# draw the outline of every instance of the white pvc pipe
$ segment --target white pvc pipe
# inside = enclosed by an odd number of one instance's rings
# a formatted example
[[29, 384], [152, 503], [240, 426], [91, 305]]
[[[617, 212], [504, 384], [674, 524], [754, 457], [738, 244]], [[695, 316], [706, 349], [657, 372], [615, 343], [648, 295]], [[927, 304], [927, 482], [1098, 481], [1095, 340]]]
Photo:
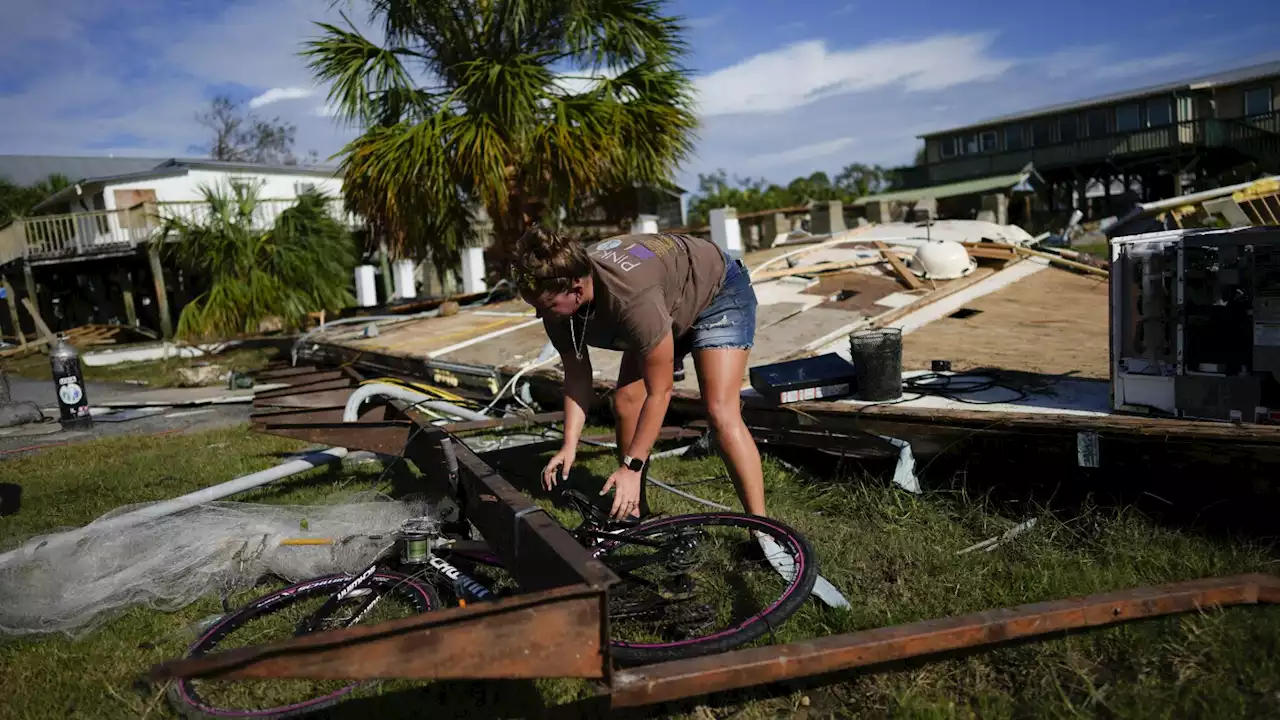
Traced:
[[399, 386], [381, 383], [369, 383], [360, 386], [350, 395], [344, 409], [343, 422], [356, 422], [359, 417], [358, 411], [365, 400], [375, 396], [384, 396], [405, 401], [427, 408], [440, 411], [463, 419], [481, 421], [491, 419], [487, 415], [462, 408], [447, 402], [436, 400], [431, 400], [431, 396]]
[[[130, 512], [93, 525], [93, 532], [98, 533], [118, 530], [144, 521], [177, 513], [190, 508], [264, 485], [341, 459], [349, 453], [346, 448], [336, 447], [313, 453], [262, 471], [239, 477], [229, 481]], [[83, 535], [80, 530], [72, 530], [53, 536], [35, 548], [25, 549], [28, 557], [37, 550], [51, 549], [79, 541]], [[0, 555], [0, 567], [19, 553], [24, 552], [24, 547]]]

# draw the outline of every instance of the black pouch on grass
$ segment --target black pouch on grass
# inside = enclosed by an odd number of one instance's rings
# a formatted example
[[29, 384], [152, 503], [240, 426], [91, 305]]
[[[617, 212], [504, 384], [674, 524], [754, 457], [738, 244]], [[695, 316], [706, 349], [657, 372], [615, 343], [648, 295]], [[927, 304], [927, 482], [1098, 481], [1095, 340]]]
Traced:
[[10, 516], [16, 514], [20, 508], [21, 495], [22, 489], [20, 485], [9, 483], [0, 483], [0, 517]]

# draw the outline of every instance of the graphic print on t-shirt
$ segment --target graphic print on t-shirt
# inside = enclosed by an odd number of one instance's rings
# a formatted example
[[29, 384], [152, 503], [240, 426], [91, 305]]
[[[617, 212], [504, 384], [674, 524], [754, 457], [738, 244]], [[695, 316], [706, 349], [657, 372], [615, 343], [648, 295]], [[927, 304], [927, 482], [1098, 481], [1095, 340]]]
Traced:
[[624, 241], [619, 238], [613, 238], [602, 242], [595, 246], [593, 253], [598, 257], [616, 266], [626, 274], [640, 266], [642, 262], [666, 255], [676, 249], [676, 243], [671, 239], [663, 235], [654, 235], [639, 241], [632, 241], [626, 247], [622, 247]]

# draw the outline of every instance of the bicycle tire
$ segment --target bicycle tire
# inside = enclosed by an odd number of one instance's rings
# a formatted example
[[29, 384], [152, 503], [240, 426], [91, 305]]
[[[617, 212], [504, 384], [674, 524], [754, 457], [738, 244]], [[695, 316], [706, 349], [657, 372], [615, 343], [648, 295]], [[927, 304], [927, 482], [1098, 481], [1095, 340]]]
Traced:
[[703, 638], [663, 643], [633, 643], [610, 639], [610, 653], [616, 665], [632, 666], [720, 653], [745, 645], [759, 638], [794, 615], [810, 596], [818, 576], [816, 557], [806, 539], [792, 528], [772, 518], [738, 513], [698, 513], [667, 517], [647, 522], [626, 530], [591, 547], [590, 552], [596, 557], [623, 543], [623, 539], [669, 530], [678, 526], [725, 525], [761, 532], [795, 553], [799, 570], [780, 597], [764, 610], [729, 628], [725, 628]]
[[[220, 641], [252, 620], [281, 610], [303, 599], [334, 593], [351, 580], [352, 575], [326, 575], [294, 584], [256, 599], [208, 628], [188, 650], [187, 657], [198, 657], [215, 649]], [[288, 705], [260, 710], [231, 710], [214, 707], [203, 700], [187, 679], [179, 679], [170, 685], [167, 693], [171, 706], [184, 717], [205, 719], [250, 718], [257, 720], [273, 720], [295, 717], [329, 707], [341, 701], [355, 689], [368, 683], [360, 681], [354, 682], [334, 692]], [[442, 606], [437, 595], [430, 585], [396, 572], [380, 571], [369, 577], [363, 586], [373, 586], [375, 591], [401, 594], [420, 614]]]

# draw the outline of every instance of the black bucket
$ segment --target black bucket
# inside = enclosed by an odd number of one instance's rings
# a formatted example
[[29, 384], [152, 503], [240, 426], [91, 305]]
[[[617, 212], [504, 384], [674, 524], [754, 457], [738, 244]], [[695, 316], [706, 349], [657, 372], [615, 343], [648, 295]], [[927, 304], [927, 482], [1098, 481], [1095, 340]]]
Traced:
[[896, 400], [902, 396], [902, 334], [900, 329], [893, 328], [854, 332], [850, 336], [850, 353], [858, 383], [857, 399], [872, 402]]

